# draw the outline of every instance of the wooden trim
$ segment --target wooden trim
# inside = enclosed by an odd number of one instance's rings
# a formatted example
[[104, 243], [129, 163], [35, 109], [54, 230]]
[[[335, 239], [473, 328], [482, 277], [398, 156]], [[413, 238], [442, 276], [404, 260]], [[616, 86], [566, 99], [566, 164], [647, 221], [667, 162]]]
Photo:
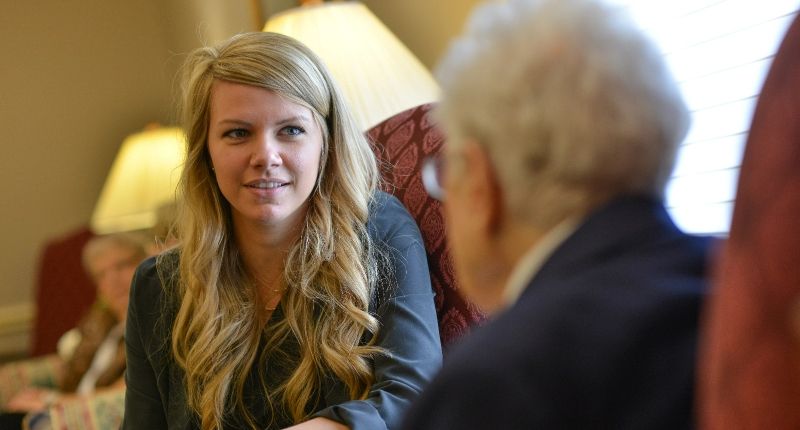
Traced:
[[23, 356], [28, 353], [30, 340], [30, 334], [32, 330], [35, 313], [35, 307], [33, 303], [20, 303], [12, 305], [8, 305], [0, 307], [0, 356]]

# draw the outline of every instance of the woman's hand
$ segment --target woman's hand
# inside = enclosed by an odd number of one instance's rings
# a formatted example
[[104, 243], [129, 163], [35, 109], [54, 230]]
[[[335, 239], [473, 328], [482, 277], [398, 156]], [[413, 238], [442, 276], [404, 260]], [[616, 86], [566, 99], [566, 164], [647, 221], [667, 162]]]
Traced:
[[59, 397], [56, 391], [39, 388], [27, 388], [14, 395], [6, 405], [6, 409], [10, 411], [23, 412], [39, 411], [45, 409]]
[[335, 421], [322, 417], [318, 417], [307, 421], [290, 427], [284, 430], [349, 430], [349, 427], [345, 425]]

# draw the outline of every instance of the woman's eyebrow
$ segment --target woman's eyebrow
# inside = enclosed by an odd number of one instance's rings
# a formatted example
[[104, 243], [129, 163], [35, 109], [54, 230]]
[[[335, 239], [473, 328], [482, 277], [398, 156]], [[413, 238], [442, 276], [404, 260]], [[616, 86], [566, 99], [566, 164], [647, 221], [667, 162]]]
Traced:
[[[305, 114], [297, 114], [278, 120], [273, 124], [280, 125], [284, 125], [290, 123], [298, 123], [296, 122], [307, 123], [311, 121], [310, 116]], [[233, 118], [225, 118], [227, 119], [222, 119], [216, 122], [216, 124], [221, 125], [231, 125], [250, 126], [253, 124], [249, 121]]]
[[278, 121], [277, 120], [276, 124], [281, 125], [289, 123], [298, 122], [308, 122], [311, 120], [309, 116], [305, 114], [297, 114], [299, 115], [294, 115]]
[[249, 122], [244, 120], [236, 119], [224, 119], [217, 121], [217, 124], [222, 125], [240, 125], [249, 126], [252, 124]]

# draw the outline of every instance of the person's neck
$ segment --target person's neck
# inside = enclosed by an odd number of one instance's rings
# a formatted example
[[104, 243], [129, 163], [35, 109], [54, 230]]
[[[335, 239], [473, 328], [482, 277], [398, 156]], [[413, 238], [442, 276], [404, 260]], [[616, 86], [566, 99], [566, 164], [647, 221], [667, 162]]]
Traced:
[[509, 222], [503, 224], [500, 230], [498, 230], [488, 245], [485, 253], [486, 257], [480, 267], [473, 271], [476, 281], [481, 284], [481, 288], [475, 290], [481, 292], [482, 296], [476, 299], [483, 311], [493, 314], [505, 308], [504, 292], [511, 274], [522, 256], [534, 246], [544, 236], [546, 232], [521, 224]]
[[503, 288], [502, 307], [512, 306], [522, 295], [532, 279], [536, 277], [544, 264], [561, 245], [577, 229], [580, 217], [569, 217], [546, 229], [522, 225], [516, 229], [506, 242], [506, 249], [505, 258], [509, 261], [513, 261], [513, 268], [506, 278]]
[[259, 289], [265, 288], [270, 289], [278, 288], [281, 280], [286, 256], [300, 234], [302, 227], [298, 225], [290, 226], [279, 226], [241, 222], [234, 223], [234, 227], [237, 245], [246, 270], [254, 279]]
[[509, 266], [513, 269], [519, 262], [522, 257], [540, 242], [543, 237], [548, 233], [548, 230], [544, 230], [528, 225], [517, 223], [511, 225], [505, 232], [503, 239], [501, 240], [500, 251], [504, 260], [509, 262]]

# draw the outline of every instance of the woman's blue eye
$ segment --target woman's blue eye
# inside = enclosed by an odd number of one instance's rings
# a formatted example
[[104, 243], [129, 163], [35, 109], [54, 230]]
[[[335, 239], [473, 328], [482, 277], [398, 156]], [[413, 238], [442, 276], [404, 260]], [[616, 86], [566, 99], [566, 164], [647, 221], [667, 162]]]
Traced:
[[243, 129], [235, 129], [228, 131], [223, 135], [226, 137], [234, 138], [236, 139], [243, 138], [247, 136], [247, 131]]
[[306, 131], [305, 130], [299, 127], [293, 126], [288, 126], [283, 128], [283, 133], [290, 136], [297, 136], [302, 134]]

